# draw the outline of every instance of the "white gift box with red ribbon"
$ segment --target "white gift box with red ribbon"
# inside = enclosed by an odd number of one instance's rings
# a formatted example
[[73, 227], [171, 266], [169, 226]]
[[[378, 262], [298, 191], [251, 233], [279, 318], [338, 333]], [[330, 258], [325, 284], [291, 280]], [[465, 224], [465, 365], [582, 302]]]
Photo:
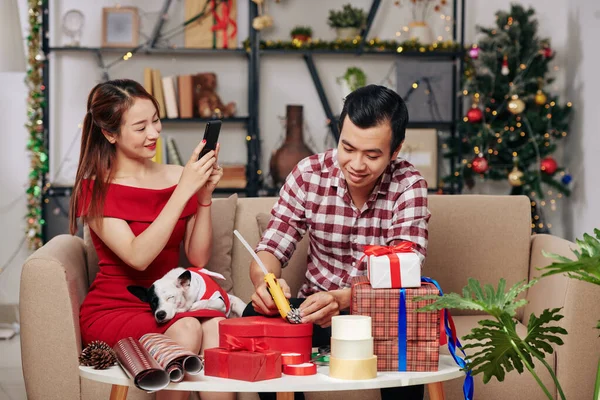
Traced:
[[364, 252], [367, 259], [367, 275], [371, 285], [373, 288], [388, 289], [415, 288], [421, 286], [421, 262], [419, 256], [414, 252], [412, 243], [408, 242], [402, 242], [398, 245], [394, 246], [366, 246]]

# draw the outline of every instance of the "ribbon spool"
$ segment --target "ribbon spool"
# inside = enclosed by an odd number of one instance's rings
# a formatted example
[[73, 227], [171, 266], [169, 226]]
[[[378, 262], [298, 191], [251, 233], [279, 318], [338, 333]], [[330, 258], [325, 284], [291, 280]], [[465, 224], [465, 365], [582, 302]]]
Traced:
[[282, 359], [282, 364], [283, 366], [288, 365], [293, 365], [302, 364], [303, 362], [303, 355], [299, 353], [284, 353], [281, 355]]
[[287, 375], [302, 376], [314, 375], [317, 371], [316, 365], [312, 363], [301, 363], [303, 364], [287, 365], [283, 365], [283, 373]]

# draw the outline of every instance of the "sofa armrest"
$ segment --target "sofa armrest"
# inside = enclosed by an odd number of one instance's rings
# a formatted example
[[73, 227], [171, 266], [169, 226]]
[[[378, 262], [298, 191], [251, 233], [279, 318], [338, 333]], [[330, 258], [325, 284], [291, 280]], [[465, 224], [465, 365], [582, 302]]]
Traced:
[[81, 350], [81, 343], [79, 325], [79, 308], [88, 290], [86, 261], [84, 243], [81, 238], [69, 235], [60, 235], [55, 237], [35, 252], [26, 260], [22, 270], [20, 287], [21, 347], [22, 364], [28, 399], [32, 400], [53, 398], [70, 399], [80, 399], [80, 384], [78, 368], [78, 356]]
[[[595, 350], [600, 342], [598, 330], [594, 329], [600, 317], [600, 287], [589, 283], [570, 278], [565, 275], [556, 275], [543, 278], [527, 292], [528, 304], [525, 308], [523, 324], [527, 324], [530, 314], [539, 315], [546, 308], [562, 308], [561, 314], [565, 317], [557, 323], [568, 331], [568, 335], [563, 336], [564, 345], [555, 347], [557, 353], [555, 371], [567, 398], [580, 399], [592, 397], [599, 355]], [[542, 250], [562, 255], [569, 258], [575, 258], [572, 249], [576, 248], [575, 244], [566, 240], [550, 235], [534, 235], [531, 244], [530, 279], [541, 276], [542, 272], [536, 269], [551, 264], [553, 260], [542, 255]]]

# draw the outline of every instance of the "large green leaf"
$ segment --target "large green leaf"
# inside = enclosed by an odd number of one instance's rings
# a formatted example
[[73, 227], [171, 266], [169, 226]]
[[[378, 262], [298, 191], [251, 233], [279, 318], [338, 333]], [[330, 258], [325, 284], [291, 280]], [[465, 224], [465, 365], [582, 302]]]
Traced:
[[467, 309], [483, 311], [497, 318], [505, 313], [511, 316], [516, 315], [516, 310], [527, 303], [525, 299], [517, 300], [518, 295], [529, 288], [537, 282], [535, 279], [527, 283], [524, 281], [518, 282], [505, 292], [506, 284], [506, 280], [501, 278], [496, 291], [492, 285], [486, 284], [482, 287], [479, 281], [473, 278], [469, 278], [467, 286], [464, 287], [461, 295], [454, 293], [450, 293], [440, 297], [433, 295], [415, 298], [415, 301], [427, 299], [433, 299], [437, 301], [420, 309], [422, 311], [426, 311], [444, 309]]
[[557, 261], [548, 266], [537, 269], [544, 271], [542, 277], [559, 274], [566, 274], [571, 278], [588, 282], [593, 284], [600, 285], [600, 229], [594, 229], [595, 237], [585, 233], [582, 240], [578, 239], [576, 241], [578, 248], [572, 250], [576, 258], [575, 260], [542, 250], [542, 254]]
[[467, 360], [467, 367], [472, 371], [473, 375], [483, 373], [483, 380], [485, 384], [494, 376], [499, 382], [504, 380], [505, 374], [515, 369], [521, 374], [524, 370], [524, 364], [533, 365], [533, 358], [544, 358], [545, 353], [551, 354], [553, 349], [551, 344], [562, 345], [563, 341], [558, 335], [568, 333], [563, 328], [550, 324], [564, 318], [558, 313], [561, 309], [543, 310], [541, 317], [531, 316], [527, 329], [527, 335], [521, 339], [516, 332], [516, 322], [509, 314], [503, 313], [497, 321], [486, 319], [479, 322], [480, 327], [472, 329], [471, 333], [462, 338], [469, 342], [462, 348], [466, 350], [471, 349], [475, 351]]

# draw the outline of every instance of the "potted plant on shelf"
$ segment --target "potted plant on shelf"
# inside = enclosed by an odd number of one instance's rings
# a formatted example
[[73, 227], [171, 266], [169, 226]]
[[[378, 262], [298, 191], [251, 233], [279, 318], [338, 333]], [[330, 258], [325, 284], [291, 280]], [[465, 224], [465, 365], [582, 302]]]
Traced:
[[341, 85], [342, 89], [342, 97], [344, 98], [353, 91], [357, 89], [366, 85], [366, 75], [363, 70], [357, 67], [348, 67], [348, 68], [343, 76], [337, 78], [337, 83]]
[[290, 34], [293, 42], [299, 42], [297, 43], [302, 44], [305, 42], [309, 41], [312, 37], [312, 28], [308, 26], [296, 26], [291, 30]]
[[363, 9], [353, 7], [349, 2], [339, 11], [333, 10], [329, 10], [328, 25], [336, 30], [337, 38], [342, 40], [353, 39], [360, 34], [360, 31], [364, 26], [366, 22], [366, 15]]

